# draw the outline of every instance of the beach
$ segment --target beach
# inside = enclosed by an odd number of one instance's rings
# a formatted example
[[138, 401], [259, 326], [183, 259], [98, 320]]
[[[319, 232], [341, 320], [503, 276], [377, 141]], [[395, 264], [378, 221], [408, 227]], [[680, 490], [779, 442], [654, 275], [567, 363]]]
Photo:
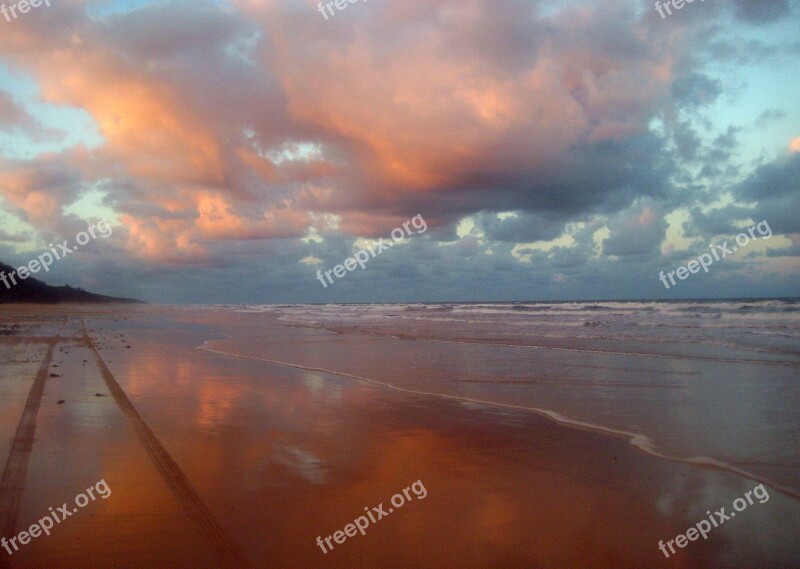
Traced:
[[[0, 514], [6, 540], [104, 480], [110, 495], [94, 499], [10, 555], [0, 549], [1, 567], [292, 567], [459, 568], [800, 567], [800, 489], [797, 409], [800, 360], [796, 302], [765, 301], [726, 303], [558, 303], [550, 304], [164, 307], [160, 306], [5, 306], [0, 309], [0, 455], [4, 465]], [[659, 548], [723, 507], [736, 514], [669, 555]], [[386, 513], [356, 533], [345, 528], [378, 507]], [[769, 499], [751, 500], [742, 511], [731, 505], [761, 484]]]

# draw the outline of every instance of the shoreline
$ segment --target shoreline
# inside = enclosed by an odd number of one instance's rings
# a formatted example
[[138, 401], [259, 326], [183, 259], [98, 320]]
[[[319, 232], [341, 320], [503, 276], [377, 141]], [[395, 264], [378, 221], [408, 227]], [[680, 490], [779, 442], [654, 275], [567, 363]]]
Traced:
[[420, 391], [392, 385], [384, 382], [339, 371], [244, 355], [231, 354], [214, 349], [209, 345], [220, 340], [208, 340], [196, 350], [203, 351], [225, 357], [253, 360], [302, 370], [319, 372], [348, 378], [402, 393], [442, 399], [491, 407], [532, 413], [549, 420], [560, 426], [624, 439], [634, 448], [652, 457], [699, 467], [725, 471], [754, 482], [762, 483], [790, 498], [800, 500], [800, 491], [785, 487], [773, 481], [710, 457], [684, 457], [672, 456], [658, 451], [653, 441], [644, 434], [628, 432], [569, 418], [555, 411], [538, 408], [470, 398], [433, 392]]
[[[55, 346], [44, 386], [17, 519], [27, 521], [97, 480], [106, 480], [114, 495], [58, 527], [58, 532], [13, 555], [14, 567], [56, 566], [67, 569], [109, 565], [124, 550], [132, 568], [215, 567], [219, 558], [241, 560], [228, 566], [325, 566], [335, 569], [362, 566], [391, 569], [421, 566], [485, 569], [500, 566], [543, 566], [564, 568], [789, 566], [800, 554], [800, 505], [794, 497], [770, 490], [770, 500], [665, 559], [658, 542], [671, 539], [702, 518], [702, 511], [721, 508], [753, 487], [752, 479], [726, 469], [656, 456], [635, 444], [643, 440], [571, 419], [553, 411], [434, 392], [323, 365], [303, 365], [290, 361], [298, 354], [352, 364], [350, 354], [373, 354], [386, 370], [417, 369], [421, 362], [390, 350], [384, 339], [306, 329], [290, 332], [281, 324], [218, 311], [155, 309], [129, 310], [73, 309], [30, 313], [27, 317], [0, 312], [0, 324], [18, 323], [22, 335], [0, 337], [0, 410], [3, 436], [10, 434], [22, 416], [24, 400], [48, 342]], [[357, 517], [363, 507], [379, 503], [414, 480], [423, 480], [429, 496], [412, 509], [405, 509], [323, 556], [315, 538]], [[256, 355], [225, 353], [226, 341]]]

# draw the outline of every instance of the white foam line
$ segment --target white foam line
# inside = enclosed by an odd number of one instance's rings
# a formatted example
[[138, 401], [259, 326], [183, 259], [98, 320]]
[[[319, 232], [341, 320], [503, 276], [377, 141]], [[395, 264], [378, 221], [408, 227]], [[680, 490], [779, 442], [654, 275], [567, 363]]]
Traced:
[[482, 400], [466, 397], [411, 389], [397, 386], [389, 383], [344, 372], [308, 366], [258, 357], [227, 353], [207, 347], [212, 340], [204, 342], [197, 350], [233, 358], [259, 361], [307, 371], [312, 371], [344, 377], [383, 387], [389, 390], [415, 395], [438, 398], [474, 404], [531, 412], [547, 418], [560, 425], [627, 439], [632, 446], [652, 456], [672, 461], [709, 468], [727, 471], [745, 478], [765, 484], [789, 497], [800, 499], [800, 492], [778, 484], [771, 480], [709, 457], [699, 456], [687, 458], [669, 455], [657, 451], [653, 441], [645, 435], [593, 424], [569, 418], [555, 411], [533, 407]]

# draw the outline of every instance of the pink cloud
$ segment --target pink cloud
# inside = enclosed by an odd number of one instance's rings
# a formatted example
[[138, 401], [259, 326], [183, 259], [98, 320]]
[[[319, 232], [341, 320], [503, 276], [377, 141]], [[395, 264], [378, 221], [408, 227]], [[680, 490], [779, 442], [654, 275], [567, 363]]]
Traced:
[[[529, 204], [550, 203], [543, 189], [518, 188], [518, 181], [542, 179], [577, 146], [641, 136], [653, 111], [668, 93], [675, 54], [656, 57], [633, 48], [650, 33], [643, 22], [635, 23], [628, 51], [607, 47], [615, 37], [614, 17], [602, 8], [581, 8], [543, 22], [527, 3], [513, 3], [503, 10], [487, 0], [408, 1], [384, 6], [377, 3], [327, 23], [314, 12], [315, 3], [241, 0], [232, 3], [238, 11], [222, 11], [208, 3], [187, 12], [181, 5], [145, 7], [123, 18], [91, 21], [83, 15], [81, 3], [65, 3], [0, 37], [0, 54], [35, 75], [48, 102], [83, 108], [91, 115], [106, 143], [92, 152], [76, 149], [62, 157], [89, 184], [112, 178], [110, 203], [122, 213], [131, 252], [152, 259], [204, 259], [214, 241], [301, 236], [313, 223], [311, 214], [335, 213], [342, 217], [341, 230], [364, 235], [381, 235], [421, 209], [416, 204], [426, 200], [434, 217], [481, 205], [466, 205], [465, 187], [502, 187], [507, 193], [530, 191]], [[29, 215], [54, 216], [69, 197], [12, 180], [1, 191]], [[319, 146], [318, 156], [278, 164], [268, 151], [299, 140]], [[509, 48], [508, 38], [526, 38], [517, 48]], [[609, 25], [608, 36], [586, 34]], [[26, 187], [22, 198], [14, 184]]]

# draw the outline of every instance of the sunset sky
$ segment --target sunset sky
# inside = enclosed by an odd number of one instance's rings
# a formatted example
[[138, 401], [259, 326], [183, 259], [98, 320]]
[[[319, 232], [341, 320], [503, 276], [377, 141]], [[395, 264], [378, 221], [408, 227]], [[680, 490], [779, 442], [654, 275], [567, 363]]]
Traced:
[[[0, 260], [17, 267], [102, 218], [115, 230], [109, 239], [94, 241], [37, 278], [107, 294], [173, 303], [368, 302], [798, 296], [800, 276], [800, 5], [786, 0], [697, 0], [662, 20], [651, 0], [372, 0], [355, 2], [326, 20], [314, 0], [52, 1], [8, 21], [0, 15]], [[419, 213], [429, 228], [324, 289], [316, 278], [317, 269], [327, 270]], [[774, 232], [667, 291], [658, 277], [764, 219]]]

